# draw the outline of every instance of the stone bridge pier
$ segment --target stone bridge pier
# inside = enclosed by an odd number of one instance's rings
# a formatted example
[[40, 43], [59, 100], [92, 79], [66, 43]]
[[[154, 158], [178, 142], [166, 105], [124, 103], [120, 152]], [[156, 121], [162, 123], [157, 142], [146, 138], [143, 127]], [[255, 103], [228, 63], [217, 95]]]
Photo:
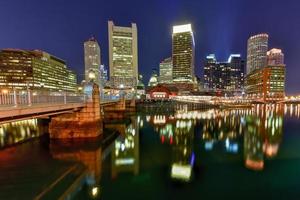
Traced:
[[99, 88], [97, 84], [93, 83], [89, 83], [85, 86], [84, 90], [86, 97], [86, 106], [74, 113], [62, 114], [58, 116], [52, 117], [49, 127], [50, 138], [55, 139], [60, 139], [83, 138], [94, 138], [102, 135], [103, 131], [103, 127], [101, 119], [100, 108], [100, 103]]

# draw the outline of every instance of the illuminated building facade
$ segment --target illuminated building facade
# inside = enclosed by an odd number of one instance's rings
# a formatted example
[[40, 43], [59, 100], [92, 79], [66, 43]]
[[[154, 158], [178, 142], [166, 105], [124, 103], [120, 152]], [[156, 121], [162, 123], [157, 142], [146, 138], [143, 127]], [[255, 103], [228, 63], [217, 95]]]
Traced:
[[173, 26], [172, 43], [172, 50], [173, 72], [173, 81], [178, 83], [185, 82], [192, 83], [194, 80], [194, 52], [195, 46], [193, 33], [192, 29], [191, 24], [187, 24], [183, 25]]
[[147, 97], [148, 99], [159, 100], [166, 100], [172, 97], [177, 96], [178, 92], [178, 91], [177, 87], [167, 85], [163, 85], [159, 84], [159, 85], [152, 87], [147, 90]]
[[231, 54], [227, 62], [217, 62], [216, 58], [214, 54], [210, 54], [206, 59], [204, 69], [204, 87], [206, 90], [219, 91], [217, 90], [223, 91], [230, 94], [239, 93], [243, 90], [244, 82], [244, 61], [239, 54]]
[[34, 90], [38, 90], [55, 92], [59, 91], [72, 92], [77, 92], [77, 78], [74, 72], [68, 69], [65, 61], [58, 58], [45, 52], [37, 50], [30, 51], [28, 50], [6, 49], [0, 51], [0, 88], [3, 89], [14, 90], [12, 89], [21, 90], [25, 90], [29, 89]]
[[113, 22], [109, 20], [108, 25], [109, 47], [109, 61], [110, 81], [111, 87], [116, 88], [135, 88], [137, 84], [138, 80], [138, 60], [137, 31], [137, 27], [135, 23], [131, 23], [131, 27], [125, 27], [115, 26]]
[[86, 82], [92, 80], [97, 84], [99, 85], [100, 83], [100, 70], [101, 60], [100, 47], [97, 41], [94, 37], [93, 37], [88, 40], [84, 42], [84, 46], [85, 70], [85, 78]]
[[159, 82], [162, 83], [172, 83], [173, 81], [173, 69], [172, 58], [170, 57], [165, 59], [160, 63], [159, 74]]
[[266, 66], [267, 65], [267, 61], [268, 41], [268, 34], [259, 34], [257, 35], [252, 36], [248, 39], [247, 52], [247, 74], [248, 74], [255, 70], [260, 69]]
[[270, 50], [267, 53], [267, 63], [269, 66], [284, 65], [284, 54], [283, 54], [281, 49], [276, 49], [274, 48]]
[[266, 102], [274, 102], [279, 101], [284, 99], [285, 95], [285, 80], [286, 68], [284, 62], [284, 55], [280, 49], [273, 49], [267, 52], [267, 57], [268, 63], [264, 68], [255, 70], [250, 73], [247, 77], [246, 82], [246, 90], [248, 97], [260, 100]]

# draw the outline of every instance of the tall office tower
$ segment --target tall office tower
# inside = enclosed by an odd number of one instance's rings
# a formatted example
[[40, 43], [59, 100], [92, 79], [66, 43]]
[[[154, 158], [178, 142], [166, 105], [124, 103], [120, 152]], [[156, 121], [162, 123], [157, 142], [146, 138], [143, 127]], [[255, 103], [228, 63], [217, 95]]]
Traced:
[[85, 80], [88, 81], [92, 80], [99, 85], [100, 83], [100, 73], [99, 69], [101, 64], [101, 60], [100, 47], [97, 41], [94, 37], [93, 37], [88, 40], [84, 42], [84, 47], [85, 67]]
[[268, 65], [280, 65], [284, 64], [284, 54], [283, 54], [281, 49], [278, 49], [274, 48], [270, 50], [267, 53], [267, 60]]
[[108, 25], [109, 49], [109, 58], [110, 80], [111, 86], [114, 88], [132, 88], [136, 87], [138, 80], [138, 48], [137, 27], [135, 23], [131, 23], [131, 27], [125, 27], [115, 26], [113, 22], [109, 20]]
[[70, 92], [76, 92], [77, 88], [77, 78], [74, 72], [68, 69], [65, 61], [61, 59], [42, 51], [37, 50], [31, 51], [27, 50], [11, 49], [5, 49], [0, 51], [0, 89], [11, 90], [15, 89], [18, 90], [25, 90], [30, 89], [38, 91], [61, 92], [59, 91]]
[[233, 90], [242, 92], [244, 88], [245, 65], [245, 61], [242, 59], [240, 54], [231, 54], [228, 60], [228, 63], [230, 67], [231, 75], [231, 82], [230, 84]]
[[241, 92], [243, 88], [244, 76], [244, 62], [239, 54], [231, 54], [227, 62], [218, 62], [216, 59], [214, 54], [210, 54], [206, 59], [204, 69], [204, 89], [209, 90], [215, 91], [220, 90], [227, 94], [231, 94]]
[[257, 34], [259, 35], [252, 36], [248, 39], [247, 52], [247, 75], [251, 72], [257, 69], [260, 69], [266, 66], [267, 65], [267, 61], [268, 41], [268, 35], [266, 34]]
[[173, 69], [172, 58], [171, 57], [164, 59], [161, 63], [160, 61], [159, 76], [159, 82], [162, 83], [172, 83], [173, 81], [173, 75], [172, 73]]
[[172, 50], [173, 72], [173, 81], [176, 82], [186, 83], [190, 83], [194, 81], [194, 53], [195, 45], [193, 33], [192, 29], [191, 24], [187, 24], [183, 25], [173, 26], [172, 43]]

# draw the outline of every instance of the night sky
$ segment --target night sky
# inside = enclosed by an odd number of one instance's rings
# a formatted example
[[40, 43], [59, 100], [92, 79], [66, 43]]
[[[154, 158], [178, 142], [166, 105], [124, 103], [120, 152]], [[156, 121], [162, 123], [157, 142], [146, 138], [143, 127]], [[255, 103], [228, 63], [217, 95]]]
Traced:
[[287, 84], [286, 89], [288, 94], [300, 93], [300, 0], [294, 0], [167, 0], [111, 0], [107, 1], [101, 0], [0, 0], [0, 48], [40, 49], [66, 60], [71, 69], [75, 70], [80, 81], [84, 70], [83, 42], [91, 36], [95, 36], [100, 44], [102, 53], [102, 61], [108, 68], [108, 45], [107, 20], [113, 20], [115, 25], [130, 26], [131, 21], [138, 24], [139, 72], [144, 75], [144, 82], [148, 81], [153, 68], [158, 69], [159, 61], [171, 55], [171, 34], [173, 25], [184, 23], [192, 23], [196, 45], [195, 73], [202, 76], [203, 70], [203, 64], [205, 56], [211, 53], [215, 53], [219, 61], [227, 60], [230, 53], [240, 53], [246, 58], [247, 39], [251, 35], [264, 32], [269, 33], [269, 48], [282, 48], [285, 55], [285, 62], [287, 66]]

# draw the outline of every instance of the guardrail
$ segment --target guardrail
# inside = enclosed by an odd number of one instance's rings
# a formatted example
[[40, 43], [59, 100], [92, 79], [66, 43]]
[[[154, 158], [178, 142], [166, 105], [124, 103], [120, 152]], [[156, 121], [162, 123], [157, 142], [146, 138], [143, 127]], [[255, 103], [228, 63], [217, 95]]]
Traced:
[[63, 104], [72, 103], [82, 103], [86, 100], [84, 95], [73, 94], [65, 93], [57, 94], [59, 93], [53, 94], [41, 94], [34, 92], [30, 91], [26, 92], [21, 91], [23, 92], [12, 91], [14, 92], [4, 93], [0, 93], [0, 106], [12, 106], [16, 107], [19, 105], [26, 105], [30, 106], [34, 104], [41, 104], [52, 103], [50, 104], [59, 103]]

